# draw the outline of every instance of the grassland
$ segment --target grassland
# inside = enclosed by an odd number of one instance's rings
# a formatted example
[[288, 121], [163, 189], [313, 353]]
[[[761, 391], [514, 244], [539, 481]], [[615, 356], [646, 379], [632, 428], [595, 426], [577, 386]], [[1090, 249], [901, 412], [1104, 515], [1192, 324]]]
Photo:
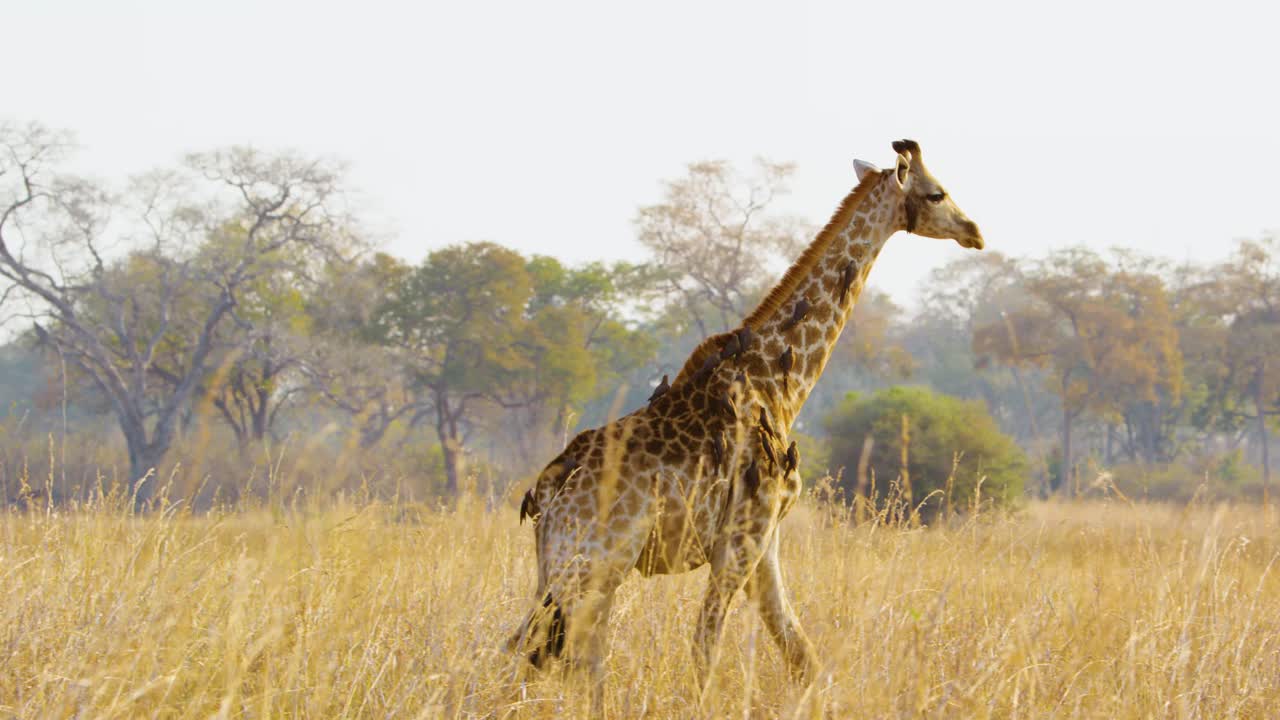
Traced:
[[[1280, 541], [1277, 518], [1256, 508], [1047, 503], [929, 530], [847, 523], [843, 514], [809, 500], [784, 525], [785, 568], [797, 611], [828, 665], [822, 679], [807, 691], [789, 684], [780, 656], [743, 598], [734, 603], [715, 689], [700, 707], [688, 643], [707, 573], [626, 582], [615, 607], [606, 699], [612, 715], [623, 717], [784, 717], [1265, 718], [1280, 712]], [[497, 648], [530, 603], [535, 569], [531, 535], [509, 507], [471, 496], [449, 510], [368, 502], [305, 508], [262, 505], [193, 516], [178, 510], [133, 517], [120, 502], [0, 512], [0, 717], [446, 717], [543, 718], [586, 716], [587, 691], [570, 677], [532, 675]]]

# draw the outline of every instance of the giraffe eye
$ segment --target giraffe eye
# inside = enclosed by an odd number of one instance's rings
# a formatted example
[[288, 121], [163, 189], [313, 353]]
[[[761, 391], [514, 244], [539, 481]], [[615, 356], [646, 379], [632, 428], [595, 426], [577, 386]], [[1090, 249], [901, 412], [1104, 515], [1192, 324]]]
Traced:
[[926, 196], [926, 199], [931, 202], [936, 204], [942, 202], [945, 197], [945, 192], [936, 192]]

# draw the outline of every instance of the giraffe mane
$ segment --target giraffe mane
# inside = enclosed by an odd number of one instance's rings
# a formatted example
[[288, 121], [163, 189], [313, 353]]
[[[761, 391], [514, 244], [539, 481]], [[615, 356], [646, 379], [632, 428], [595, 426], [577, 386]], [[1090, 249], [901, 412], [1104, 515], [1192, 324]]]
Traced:
[[[818, 262], [848, 219], [870, 192], [878, 180], [882, 177], [880, 173], [871, 173], [864, 178], [843, 200], [824, 227], [796, 261], [791, 265], [782, 278], [744, 321], [744, 325], [757, 332], [766, 319], [780, 308], [791, 296], [799, 284]], [[707, 357], [719, 351], [733, 333], [727, 332], [710, 336], [702, 341], [692, 352], [672, 382], [673, 387], [686, 381], [701, 368]]]
[[819, 261], [848, 219], [883, 175], [879, 173], [870, 173], [845, 197], [824, 227], [761, 302], [744, 321], [745, 325], [756, 331], [760, 330], [761, 325], [791, 297], [797, 287]]
[[683, 383], [701, 368], [707, 357], [713, 353], [718, 354], [721, 348], [728, 340], [732, 333], [725, 332], [707, 337], [694, 349], [670, 385], [674, 387]]

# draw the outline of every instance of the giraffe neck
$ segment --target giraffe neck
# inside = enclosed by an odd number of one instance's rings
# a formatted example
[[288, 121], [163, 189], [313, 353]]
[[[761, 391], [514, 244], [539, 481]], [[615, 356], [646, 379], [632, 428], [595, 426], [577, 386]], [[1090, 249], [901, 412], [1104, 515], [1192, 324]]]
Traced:
[[[847, 198], [829, 224], [747, 322], [763, 341], [753, 347], [761, 362], [751, 363], [752, 379], [771, 406], [776, 421], [786, 428], [791, 427], [818, 380], [865, 284], [868, 273], [888, 238], [906, 224], [892, 173], [876, 174], [867, 179], [871, 187], [858, 186]], [[789, 346], [792, 354], [792, 370], [784, 375], [779, 359]], [[811, 307], [803, 318], [793, 323], [795, 307], [802, 298]]]

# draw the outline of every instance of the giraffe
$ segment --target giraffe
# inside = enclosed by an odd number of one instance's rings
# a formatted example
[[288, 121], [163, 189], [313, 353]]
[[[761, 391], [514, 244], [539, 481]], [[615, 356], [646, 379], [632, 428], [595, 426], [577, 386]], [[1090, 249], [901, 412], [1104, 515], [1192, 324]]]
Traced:
[[707, 689], [729, 603], [740, 588], [755, 605], [796, 680], [812, 679], [820, 663], [788, 600], [779, 563], [778, 524], [801, 494], [796, 445], [787, 441], [790, 429], [819, 377], [863, 287], [871, 267], [888, 238], [900, 230], [932, 238], [952, 239], [965, 248], [983, 249], [981, 233], [925, 167], [916, 141], [894, 141], [895, 166], [884, 170], [855, 159], [857, 183], [807, 249], [738, 329], [707, 338], [695, 349], [673, 381], [653, 393], [647, 405], [601, 427], [581, 432], [542, 471], [521, 504], [520, 521], [532, 516], [538, 560], [537, 604], [507, 644], [539, 667], [551, 656], [561, 656], [591, 674], [593, 710], [602, 712], [606, 627], [615, 590], [632, 567], [644, 575], [685, 572], [710, 563], [708, 587], [694, 635], [694, 657], [701, 688]]

